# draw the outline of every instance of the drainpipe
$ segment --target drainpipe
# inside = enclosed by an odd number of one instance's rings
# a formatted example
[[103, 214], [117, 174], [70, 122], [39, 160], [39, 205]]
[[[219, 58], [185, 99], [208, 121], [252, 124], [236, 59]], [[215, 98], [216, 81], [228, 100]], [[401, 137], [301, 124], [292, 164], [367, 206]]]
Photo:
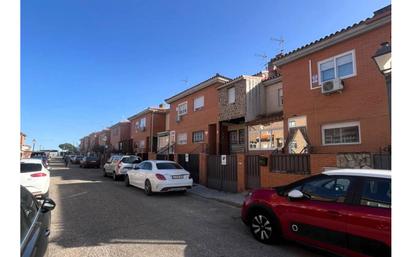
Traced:
[[151, 126], [150, 131], [150, 152], [153, 152], [153, 122], [154, 118], [153, 120], [154, 109], [151, 113], [151, 124], [150, 128]]

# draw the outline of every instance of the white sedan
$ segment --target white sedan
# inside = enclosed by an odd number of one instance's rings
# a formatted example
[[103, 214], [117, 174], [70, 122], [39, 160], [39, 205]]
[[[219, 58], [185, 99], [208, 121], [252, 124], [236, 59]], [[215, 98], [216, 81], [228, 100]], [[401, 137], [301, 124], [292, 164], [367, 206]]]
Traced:
[[21, 163], [20, 178], [20, 184], [28, 189], [33, 195], [38, 196], [43, 196], [47, 197], [49, 189], [50, 181], [50, 174], [49, 170], [45, 168], [41, 159], [23, 159], [19, 162]]
[[148, 161], [144, 161], [139, 164], [135, 165], [133, 169], [128, 170], [125, 179], [126, 186], [132, 185], [144, 189], [146, 194], [150, 195], [154, 192], [184, 191], [185, 191], [193, 186], [193, 180], [189, 172], [184, 169], [178, 164], [172, 161], [156, 160], [150, 160]]

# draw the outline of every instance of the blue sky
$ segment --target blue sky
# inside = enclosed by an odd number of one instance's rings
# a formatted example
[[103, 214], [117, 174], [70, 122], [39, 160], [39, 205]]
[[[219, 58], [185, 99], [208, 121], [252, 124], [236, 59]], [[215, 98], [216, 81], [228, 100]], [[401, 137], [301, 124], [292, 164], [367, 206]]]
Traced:
[[21, 130], [28, 135], [28, 144], [34, 137], [37, 141], [36, 147], [59, 149], [58, 145], [65, 142], [78, 143], [80, 138], [94, 131], [98, 131], [136, 113], [149, 106], [156, 106], [171, 96], [218, 73], [230, 77], [235, 77], [244, 74], [253, 74], [263, 69], [264, 59], [255, 55], [265, 54], [271, 58], [280, 51], [278, 43], [269, 39], [282, 37], [285, 41], [284, 47], [287, 52], [371, 16], [374, 11], [391, 3], [383, 0], [345, 1], [336, 1], [214, 0], [189, 1], [145, 0], [39, 0], [35, 1], [23, 0], [21, 4]]

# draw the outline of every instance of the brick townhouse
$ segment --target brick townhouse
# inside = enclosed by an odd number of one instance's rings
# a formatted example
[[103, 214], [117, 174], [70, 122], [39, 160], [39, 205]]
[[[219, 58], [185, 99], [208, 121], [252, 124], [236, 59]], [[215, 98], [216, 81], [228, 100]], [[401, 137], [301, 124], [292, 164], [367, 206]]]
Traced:
[[98, 133], [98, 145], [107, 148], [111, 147], [110, 146], [110, 136], [111, 132], [109, 128], [106, 128], [99, 132]]
[[110, 127], [111, 134], [110, 135], [110, 143], [111, 147], [110, 151], [112, 152], [119, 153], [130, 153], [133, 151], [132, 146], [130, 135], [130, 121], [128, 120], [123, 120]]
[[168, 109], [164, 108], [162, 104], [158, 108], [150, 107], [128, 118], [130, 121], [130, 135], [133, 142], [133, 153], [142, 153], [157, 152], [157, 132], [165, 131], [166, 127], [166, 114], [168, 113]]
[[218, 102], [217, 87], [231, 80], [221, 75], [217, 74], [216, 75], [196, 85], [173, 96], [165, 100], [170, 106], [170, 116], [169, 120], [170, 132], [170, 144], [175, 145], [174, 149], [176, 153], [205, 153], [216, 154], [219, 150]]
[[384, 76], [380, 72], [372, 57], [383, 42], [391, 42], [391, 10], [388, 6], [375, 12], [374, 16], [271, 60], [271, 65], [275, 65], [282, 75], [284, 106], [283, 104], [284, 128], [288, 152], [298, 153], [307, 148], [312, 153], [330, 153], [334, 154], [349, 153], [377, 152], [391, 144], [387, 89]]

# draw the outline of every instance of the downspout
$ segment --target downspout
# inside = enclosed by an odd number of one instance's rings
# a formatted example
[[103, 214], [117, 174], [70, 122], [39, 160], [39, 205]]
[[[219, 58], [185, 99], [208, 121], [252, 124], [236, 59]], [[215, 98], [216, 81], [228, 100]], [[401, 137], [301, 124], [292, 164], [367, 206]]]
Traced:
[[151, 113], [151, 119], [150, 134], [150, 152], [153, 152], [153, 121], [154, 109]]

